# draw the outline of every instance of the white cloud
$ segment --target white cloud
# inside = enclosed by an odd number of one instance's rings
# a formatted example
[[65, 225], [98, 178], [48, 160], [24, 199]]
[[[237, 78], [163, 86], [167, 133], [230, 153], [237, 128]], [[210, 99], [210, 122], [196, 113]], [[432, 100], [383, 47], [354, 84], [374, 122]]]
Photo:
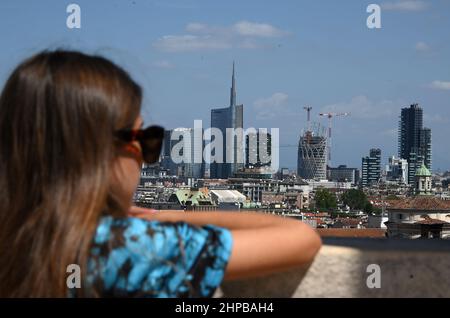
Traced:
[[218, 38], [208, 35], [203, 36], [191, 35], [182, 35], [180, 36], [168, 35], [158, 39], [153, 46], [163, 51], [172, 52], [183, 52], [187, 51], [208, 50], [218, 50], [231, 48], [232, 44], [228, 40], [224, 38]]
[[256, 112], [257, 118], [262, 119], [267, 118], [271, 118], [280, 113], [280, 111], [285, 110], [287, 102], [289, 98], [287, 94], [278, 92], [267, 98], [260, 98], [254, 102], [254, 108]]
[[434, 80], [430, 85], [431, 88], [439, 90], [450, 90], [450, 81], [444, 81]]
[[269, 24], [261, 23], [254, 23], [246, 21], [237, 22], [233, 27], [236, 33], [243, 36], [266, 37], [279, 37], [287, 34], [287, 32], [281, 30]]
[[254, 23], [246, 21], [242, 21], [229, 26], [215, 26], [196, 22], [188, 23], [184, 30], [189, 34], [179, 35], [167, 35], [163, 36], [156, 41], [153, 46], [163, 51], [172, 52], [179, 52], [203, 50], [221, 50], [233, 48], [233, 47], [245, 49], [255, 49], [267, 47], [267, 43], [260, 43], [256, 39], [280, 37], [289, 34], [269, 24], [261, 23]]
[[322, 112], [349, 112], [352, 118], [369, 119], [374, 119], [393, 116], [395, 111], [398, 111], [399, 104], [392, 101], [386, 100], [376, 102], [369, 99], [365, 95], [361, 95], [352, 98], [350, 102], [342, 102], [334, 104], [328, 105], [322, 108]]
[[170, 69], [175, 67], [175, 65], [170, 62], [166, 60], [158, 60], [160, 61], [155, 61], [153, 64], [154, 67], [165, 69]]
[[421, 11], [425, 10], [428, 6], [428, 3], [424, 1], [420, 0], [396, 0], [398, 1], [393, 1], [382, 3], [381, 6], [383, 10], [392, 11]]
[[430, 49], [429, 45], [424, 42], [421, 41], [416, 43], [415, 48], [417, 51], [424, 52], [429, 51]]

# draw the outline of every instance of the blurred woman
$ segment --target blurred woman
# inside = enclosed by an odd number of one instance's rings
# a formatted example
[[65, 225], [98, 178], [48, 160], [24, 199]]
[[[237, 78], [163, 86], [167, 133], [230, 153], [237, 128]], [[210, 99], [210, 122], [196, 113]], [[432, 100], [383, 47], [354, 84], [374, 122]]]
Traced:
[[[302, 222], [252, 213], [187, 213], [177, 212], [139, 213], [130, 216], [133, 194], [138, 184], [142, 162], [153, 163], [159, 159], [163, 135], [162, 127], [152, 126], [144, 129], [140, 114], [142, 95], [141, 89], [124, 70], [105, 58], [69, 51], [45, 51], [26, 60], [17, 67], [7, 81], [0, 98], [0, 297], [60, 297], [73, 296], [96, 297], [210, 297], [222, 280], [266, 274], [311, 262], [320, 247], [320, 239], [314, 231]], [[70, 264], [77, 264], [81, 267], [82, 288], [69, 289], [67, 283], [67, 269]]]

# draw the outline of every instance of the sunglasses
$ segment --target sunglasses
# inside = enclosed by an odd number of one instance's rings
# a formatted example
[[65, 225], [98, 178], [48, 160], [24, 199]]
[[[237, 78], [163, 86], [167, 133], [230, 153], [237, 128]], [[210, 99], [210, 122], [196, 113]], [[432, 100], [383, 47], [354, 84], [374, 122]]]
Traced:
[[145, 163], [149, 164], [153, 164], [157, 162], [159, 158], [161, 152], [164, 135], [164, 128], [159, 126], [151, 126], [144, 129], [132, 129], [120, 130], [116, 132], [116, 137], [122, 141], [128, 143], [135, 141], [139, 141], [142, 151], [143, 159]]

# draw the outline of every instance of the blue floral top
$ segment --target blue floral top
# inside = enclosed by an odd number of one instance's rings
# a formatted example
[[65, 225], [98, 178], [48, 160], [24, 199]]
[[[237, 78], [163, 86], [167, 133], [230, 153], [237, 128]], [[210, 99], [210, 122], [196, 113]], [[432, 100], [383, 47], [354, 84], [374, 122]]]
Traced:
[[232, 236], [228, 230], [213, 226], [196, 227], [185, 223], [165, 223], [134, 218], [123, 218], [103, 217], [98, 225], [89, 260], [87, 278], [88, 290], [94, 291], [99, 297], [211, 297], [223, 279], [225, 269], [231, 253], [232, 243]]

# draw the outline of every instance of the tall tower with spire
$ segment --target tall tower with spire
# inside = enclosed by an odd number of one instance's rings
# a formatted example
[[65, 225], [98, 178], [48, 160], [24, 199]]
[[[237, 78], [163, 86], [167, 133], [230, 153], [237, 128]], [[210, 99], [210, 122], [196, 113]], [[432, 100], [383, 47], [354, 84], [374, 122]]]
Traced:
[[[238, 170], [244, 167], [244, 150], [243, 143], [244, 139], [243, 132], [243, 105], [237, 105], [236, 98], [236, 88], [235, 63], [233, 60], [232, 73], [232, 82], [230, 92], [230, 103], [229, 107], [216, 109], [211, 109], [211, 127], [219, 129], [221, 131], [223, 140], [222, 149], [222, 158], [215, 157], [210, 166], [210, 178], [225, 179], [233, 176]], [[217, 149], [213, 151], [217, 156]]]
[[236, 106], [236, 98], [235, 73], [235, 63], [233, 60], [232, 75], [232, 85], [230, 91], [230, 107]]

